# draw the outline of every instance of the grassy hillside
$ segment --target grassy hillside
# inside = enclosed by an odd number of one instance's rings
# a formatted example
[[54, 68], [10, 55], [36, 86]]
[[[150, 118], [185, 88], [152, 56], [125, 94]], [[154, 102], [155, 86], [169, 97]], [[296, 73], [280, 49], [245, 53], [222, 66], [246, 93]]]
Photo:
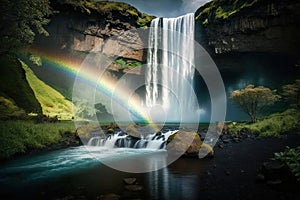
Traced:
[[36, 97], [40, 103], [42, 107], [42, 112], [46, 115], [52, 117], [57, 116], [59, 120], [60, 119], [64, 120], [73, 118], [72, 117], [72, 103], [68, 100], [60, 93], [36, 77], [32, 70], [23, 62], [21, 62], [23, 68], [26, 72], [26, 78]]
[[41, 107], [28, 83], [26, 79], [25, 72], [22, 67], [20, 62], [16, 57], [9, 55], [2, 55], [0, 58], [0, 95], [1, 99], [0, 101], [1, 107], [5, 110], [0, 110], [1, 113], [7, 112], [10, 113], [10, 111], [24, 110], [28, 113], [32, 112], [37, 113], [41, 113], [42, 111]]

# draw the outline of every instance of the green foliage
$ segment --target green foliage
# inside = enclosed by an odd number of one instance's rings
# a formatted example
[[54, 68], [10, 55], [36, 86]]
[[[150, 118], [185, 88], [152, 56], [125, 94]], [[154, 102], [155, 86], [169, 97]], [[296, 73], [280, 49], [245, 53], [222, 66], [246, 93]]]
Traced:
[[236, 104], [246, 113], [251, 117], [252, 122], [255, 122], [257, 119], [257, 115], [265, 106], [270, 105], [279, 100], [280, 96], [275, 94], [275, 91], [272, 91], [268, 88], [262, 86], [254, 87], [254, 85], [249, 85], [244, 89], [232, 91], [230, 99]]
[[276, 113], [269, 116], [263, 119], [259, 120], [255, 123], [250, 124], [244, 123], [238, 123], [234, 122], [234, 123], [228, 125], [230, 134], [238, 135], [242, 132], [246, 132], [254, 134], [260, 137], [277, 137], [281, 136], [281, 134], [291, 131], [298, 131], [300, 127], [300, 123], [299, 121], [300, 117], [300, 113], [293, 109], [289, 109], [282, 113]]
[[133, 68], [138, 66], [142, 66], [142, 63], [138, 61], [126, 60], [122, 58], [120, 58], [118, 59], [114, 62], [118, 64], [120, 69], [129, 68]]
[[299, 146], [295, 148], [286, 147], [286, 148], [284, 151], [280, 152], [274, 154], [274, 159], [277, 160], [281, 161], [287, 164], [287, 165], [291, 171], [297, 179], [298, 182], [300, 182], [300, 146]]
[[70, 121], [59, 122], [55, 123], [47, 123], [37, 124], [31, 121], [0, 121], [0, 125], [1, 129], [0, 134], [1, 139], [0, 142], [0, 159], [7, 158], [17, 153], [23, 153], [28, 150], [33, 149], [37, 149], [59, 142], [62, 138], [62, 134], [67, 133], [75, 133], [74, 123]]
[[146, 27], [151, 21], [154, 17], [138, 11], [137, 9], [130, 5], [126, 3], [120, 2], [105, 1], [83, 0], [63, 0], [61, 1], [57, 1], [61, 4], [65, 4], [70, 5], [76, 10], [80, 10], [81, 12], [90, 14], [93, 12], [105, 13], [118, 12], [126, 16], [130, 19], [136, 20], [136, 24], [140, 27]]
[[227, 19], [231, 17], [235, 14], [242, 11], [243, 10], [249, 8], [253, 6], [257, 3], [260, 2], [265, 1], [267, 0], [229, 0], [225, 1], [219, 0], [214, 0], [206, 4], [196, 11], [196, 20], [201, 20], [203, 25], [207, 25], [212, 22], [214, 22], [218, 20], [222, 20]]
[[285, 100], [289, 102], [292, 108], [293, 107], [299, 110], [300, 110], [300, 79], [298, 79], [293, 82], [295, 83], [284, 85], [282, 88], [282, 93], [281, 93]]
[[0, 58], [0, 96], [12, 102], [16, 106], [28, 113], [32, 112], [37, 113], [41, 113], [42, 111], [41, 107], [35, 96], [26, 79], [25, 72], [22, 68], [22, 65], [16, 57], [9, 55], [2, 55]]
[[25, 111], [17, 106], [16, 105], [14, 101], [10, 99], [0, 96], [0, 120], [5, 119], [20, 118], [27, 115], [26, 114]]
[[62, 95], [51, 87], [46, 84], [36, 77], [32, 70], [23, 62], [21, 62], [23, 67], [26, 72], [26, 78], [36, 97], [40, 103], [42, 107], [42, 112], [46, 115], [52, 117], [56, 116], [60, 119], [63, 120], [67, 120], [72, 119], [72, 103], [68, 100]]
[[27, 45], [33, 42], [36, 33], [42, 34], [47, 36], [48, 32], [44, 29], [44, 25], [49, 24], [49, 19], [47, 19], [52, 13], [49, 0], [13, 0], [15, 1], [7, 0], [2, 0], [0, 6], [1, 17], [0, 26], [0, 41], [1, 45], [0, 50], [0, 54], [8, 52], [13, 51], [19, 48]]
[[9, 119], [21, 117], [26, 115], [25, 111], [17, 106], [16, 105], [14, 101], [10, 99], [5, 98], [0, 96], [0, 120], [5, 119]]
[[32, 53], [29, 57], [29, 59], [33, 64], [38, 66], [42, 66], [42, 62], [41, 57], [37, 56], [33, 54]]

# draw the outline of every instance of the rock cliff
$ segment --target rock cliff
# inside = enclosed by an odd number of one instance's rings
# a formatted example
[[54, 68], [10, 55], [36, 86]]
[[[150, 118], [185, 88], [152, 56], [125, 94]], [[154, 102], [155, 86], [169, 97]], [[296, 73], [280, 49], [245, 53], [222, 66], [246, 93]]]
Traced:
[[213, 0], [198, 9], [195, 14], [197, 31], [196, 38], [202, 45], [211, 47], [216, 54], [231, 52], [269, 52], [298, 54], [299, 52], [300, 41], [299, 37], [300, 31], [300, 2], [297, 0], [288, 0], [284, 1], [280, 0]]
[[[60, 50], [70, 53], [74, 55], [79, 55], [83, 56], [91, 52], [102, 52], [107, 56], [115, 59], [120, 58], [130, 63], [135, 62], [144, 62], [145, 60], [144, 43], [146, 38], [141, 33], [143, 28], [147, 27], [154, 17], [140, 12], [133, 7], [125, 3], [109, 2], [93, 2], [84, 6], [75, 4], [76, 1], [52, 1], [52, 7], [58, 12], [51, 18], [51, 22], [46, 28], [50, 35], [49, 37], [40, 37], [35, 41], [35, 45], [40, 46], [46, 46], [51, 49]], [[111, 69], [116, 70], [115, 64]], [[87, 3], [90, 1], [81, 1]]]

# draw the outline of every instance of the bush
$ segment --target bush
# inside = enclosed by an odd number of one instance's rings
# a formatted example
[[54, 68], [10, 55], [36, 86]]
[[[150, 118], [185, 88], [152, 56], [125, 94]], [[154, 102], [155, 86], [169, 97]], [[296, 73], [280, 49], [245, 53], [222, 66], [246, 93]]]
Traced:
[[283, 162], [286, 163], [289, 168], [294, 175], [297, 179], [298, 182], [300, 182], [300, 146], [299, 146], [295, 148], [286, 147], [286, 148], [284, 151], [280, 152], [274, 154], [274, 160], [278, 160]]

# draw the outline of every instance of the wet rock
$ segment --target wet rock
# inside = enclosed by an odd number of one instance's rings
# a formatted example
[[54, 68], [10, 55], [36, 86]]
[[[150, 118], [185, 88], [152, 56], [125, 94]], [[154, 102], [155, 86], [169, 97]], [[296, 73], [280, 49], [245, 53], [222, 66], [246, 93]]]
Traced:
[[175, 155], [196, 156], [194, 157], [198, 156], [199, 151], [202, 144], [202, 142], [198, 134], [194, 132], [192, 132], [178, 131], [178, 132], [174, 134], [168, 138], [167, 143], [168, 144], [166, 148], [168, 152], [168, 154]]
[[131, 136], [136, 138], [140, 138], [141, 136], [138, 130], [138, 125], [134, 124], [129, 124], [126, 128], [126, 133]]
[[130, 185], [135, 184], [137, 179], [135, 178], [127, 178], [123, 179], [124, 183], [128, 185]]
[[202, 142], [201, 147], [199, 151], [199, 158], [208, 157], [213, 157], [214, 155], [214, 151], [212, 147], [208, 144], [204, 143], [203, 144]]
[[125, 189], [129, 191], [135, 192], [143, 190], [143, 187], [139, 185], [127, 185], [126, 184]]

